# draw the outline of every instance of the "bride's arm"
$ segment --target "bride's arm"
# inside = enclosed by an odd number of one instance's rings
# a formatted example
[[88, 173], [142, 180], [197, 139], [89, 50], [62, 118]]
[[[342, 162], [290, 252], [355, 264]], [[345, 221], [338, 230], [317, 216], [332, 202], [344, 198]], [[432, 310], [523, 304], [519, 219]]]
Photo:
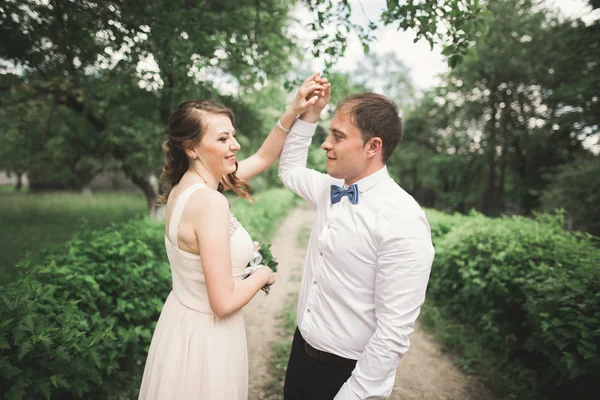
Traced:
[[226, 198], [220, 193], [211, 190], [204, 193], [189, 203], [194, 209], [188, 211], [197, 216], [195, 223], [195, 228], [203, 270], [206, 281], [211, 309], [217, 317], [222, 318], [240, 309], [249, 302], [256, 293], [267, 283], [272, 283], [272, 272], [267, 268], [260, 268], [245, 280], [235, 281], [232, 275], [232, 268], [230, 240], [229, 204]]
[[[238, 163], [237, 177], [243, 180], [248, 180], [270, 167], [276, 161], [280, 154], [287, 136], [287, 132], [276, 125], [275, 125], [263, 144], [255, 154], [243, 160]], [[326, 80], [319, 80], [319, 73], [315, 73], [306, 79], [298, 91], [294, 101], [288, 107], [280, 119], [280, 123], [285, 129], [289, 130], [294, 123], [297, 117], [318, 100], [318, 96], [314, 96], [306, 101], [306, 97], [315, 90], [321, 93], [329, 86]], [[316, 78], [320, 82], [315, 82]]]

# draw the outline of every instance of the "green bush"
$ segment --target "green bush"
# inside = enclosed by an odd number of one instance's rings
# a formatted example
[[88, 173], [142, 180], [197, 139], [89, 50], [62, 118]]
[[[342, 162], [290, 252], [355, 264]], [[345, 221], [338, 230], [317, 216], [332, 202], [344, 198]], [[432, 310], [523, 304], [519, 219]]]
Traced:
[[432, 240], [435, 245], [439, 239], [443, 238], [452, 228], [461, 224], [468, 220], [469, 217], [458, 213], [450, 214], [433, 209], [425, 209], [426, 215], [431, 228]]
[[42, 284], [26, 276], [19, 286], [15, 285], [3, 289], [0, 311], [2, 318], [0, 325], [0, 399], [18, 399], [49, 398], [51, 392], [60, 392], [66, 389], [80, 396], [90, 391], [90, 384], [101, 384], [99, 347], [115, 338], [109, 331], [91, 333], [88, 318], [73, 302], [62, 302], [53, 296], [61, 288], [51, 284]]
[[[69, 397], [67, 393], [84, 394], [102, 393], [105, 389], [125, 384], [145, 358], [153, 327], [164, 300], [171, 287], [169, 267], [164, 254], [163, 227], [146, 219], [137, 219], [124, 224], [75, 238], [66, 244], [61, 251], [46, 256], [43, 264], [30, 270], [23, 281], [16, 281], [3, 290], [2, 315], [14, 315], [8, 324], [4, 321], [0, 334], [5, 340], [0, 356], [8, 357], [10, 362], [1, 369], [0, 390], [17, 398], [47, 397], [48, 389], [59, 389], [60, 397]], [[22, 372], [16, 375], [3, 373], [10, 366], [16, 367]], [[31, 360], [22, 358], [23, 348], [30, 349]], [[59, 356], [63, 347], [66, 357]], [[20, 291], [28, 285], [33, 289]], [[26, 325], [30, 319], [35, 325]], [[73, 364], [73, 359], [81, 361]]]
[[540, 215], [536, 220], [520, 217], [493, 219], [474, 214], [436, 242], [436, 256], [428, 289], [429, 293], [445, 312], [474, 327], [488, 337], [487, 343], [498, 353], [523, 363], [523, 376], [536, 375], [537, 387], [549, 398], [561, 398], [566, 395], [577, 398], [587, 398], [592, 387], [600, 391], [600, 359], [598, 351], [600, 344], [600, 251], [594, 247], [591, 235], [566, 233], [562, 229], [564, 221], [563, 216]]
[[[19, 280], [0, 288], [2, 299], [0, 303], [0, 398], [13, 399], [48, 398], [106, 398], [109, 393], [117, 393], [140, 376], [153, 330], [166, 297], [171, 289], [171, 277], [164, 247], [164, 226], [146, 219], [136, 219], [126, 223], [75, 237], [61, 249], [46, 255], [41, 263], [22, 274]], [[268, 240], [280, 219], [293, 208], [296, 197], [287, 190], [273, 190], [256, 196], [259, 200], [255, 206], [239, 200], [232, 209], [251, 234], [259, 240]]]

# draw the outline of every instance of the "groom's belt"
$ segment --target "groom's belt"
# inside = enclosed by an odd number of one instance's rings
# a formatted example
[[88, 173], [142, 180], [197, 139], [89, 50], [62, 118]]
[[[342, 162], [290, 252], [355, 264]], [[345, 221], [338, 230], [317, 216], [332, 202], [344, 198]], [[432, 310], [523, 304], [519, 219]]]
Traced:
[[354, 368], [358, 360], [349, 359], [333, 354], [329, 353], [316, 349], [309, 344], [305, 340], [305, 349], [308, 354], [312, 357], [327, 363], [334, 364], [342, 365], [342, 366]]

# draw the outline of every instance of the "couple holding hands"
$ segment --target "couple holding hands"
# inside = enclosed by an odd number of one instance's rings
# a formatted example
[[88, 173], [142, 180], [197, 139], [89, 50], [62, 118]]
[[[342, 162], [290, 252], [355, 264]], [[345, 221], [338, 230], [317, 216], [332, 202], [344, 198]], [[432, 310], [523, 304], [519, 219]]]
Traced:
[[322, 111], [330, 99], [331, 84], [317, 73], [306, 79], [293, 100], [256, 153], [242, 161], [235, 158], [240, 146], [236, 137], [233, 111], [212, 101], [198, 100], [185, 102], [176, 109], [169, 121], [162, 178], [168, 187], [162, 199], [166, 204], [165, 245], [172, 272], [173, 288], [164, 305], [154, 333], [145, 366], [139, 399], [176, 400], [248, 399], [248, 357], [242, 308], [266, 285], [275, 283], [275, 276], [269, 268], [258, 268], [244, 280], [244, 270], [254, 255], [254, 244], [248, 233], [233, 216], [223, 190], [232, 190], [241, 197], [250, 198], [248, 180], [271, 166], [279, 158], [279, 175], [284, 185], [316, 206], [299, 294], [296, 329], [285, 378], [284, 396], [285, 400], [356, 399], [385, 399], [392, 391], [399, 360], [409, 347], [409, 337], [423, 303], [434, 254], [427, 218], [415, 200], [390, 178], [385, 164], [404, 135], [396, 104], [383, 96], [369, 92], [349, 96], [338, 105], [325, 142], [321, 146], [327, 157], [327, 175], [306, 167], [309, 147]]

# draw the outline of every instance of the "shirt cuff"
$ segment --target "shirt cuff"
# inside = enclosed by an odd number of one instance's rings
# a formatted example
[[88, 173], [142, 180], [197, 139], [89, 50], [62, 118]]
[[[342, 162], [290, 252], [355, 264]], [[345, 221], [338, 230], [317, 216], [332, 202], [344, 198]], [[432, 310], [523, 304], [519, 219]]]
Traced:
[[348, 384], [348, 382], [345, 382], [334, 398], [334, 400], [361, 400], [360, 397], [351, 390]]
[[317, 123], [309, 123], [298, 118], [292, 127], [291, 127], [290, 131], [300, 136], [308, 137], [312, 137], [316, 131]]

